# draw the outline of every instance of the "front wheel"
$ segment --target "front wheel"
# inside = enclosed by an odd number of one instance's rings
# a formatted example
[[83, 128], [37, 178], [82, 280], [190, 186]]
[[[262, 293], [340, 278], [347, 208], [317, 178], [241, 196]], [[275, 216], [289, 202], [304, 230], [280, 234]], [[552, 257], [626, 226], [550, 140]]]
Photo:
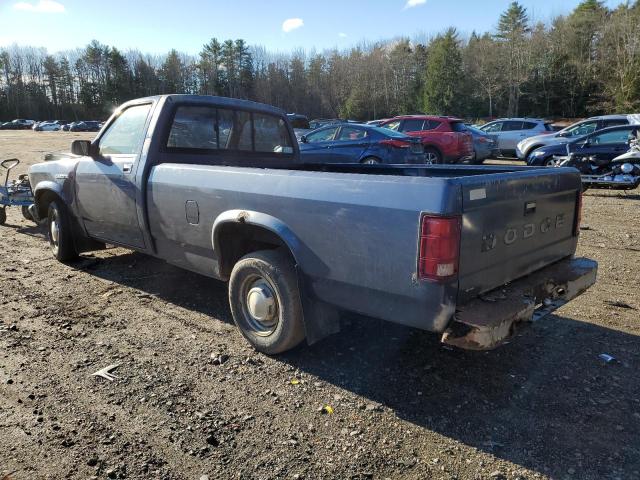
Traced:
[[1, 209], [0, 207], [0, 225], [4, 225], [6, 222], [7, 217], [6, 212], [6, 208], [2, 207]]
[[236, 326], [253, 347], [266, 354], [277, 354], [292, 349], [303, 341], [305, 336], [300, 295], [294, 264], [290, 257], [280, 250], [264, 250], [247, 254], [238, 261], [232, 271], [229, 284], [229, 299], [231, 310]]
[[64, 204], [52, 201], [49, 206], [48, 213], [47, 230], [50, 247], [55, 258], [61, 262], [67, 262], [75, 259], [79, 256], [75, 248], [73, 241], [71, 229], [71, 224], [68, 212]]

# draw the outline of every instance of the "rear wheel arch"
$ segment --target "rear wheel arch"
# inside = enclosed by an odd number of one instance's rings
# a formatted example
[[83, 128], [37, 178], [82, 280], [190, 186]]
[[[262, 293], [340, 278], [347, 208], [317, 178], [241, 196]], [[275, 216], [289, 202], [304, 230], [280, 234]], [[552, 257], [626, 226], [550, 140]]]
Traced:
[[218, 275], [223, 279], [227, 280], [236, 262], [245, 255], [255, 251], [273, 249], [280, 249], [292, 258], [294, 264], [298, 265], [298, 260], [294, 252], [295, 248], [293, 244], [297, 243], [297, 239], [289, 229], [280, 221], [268, 215], [254, 212], [239, 211], [222, 214], [214, 223], [212, 240], [218, 263]]

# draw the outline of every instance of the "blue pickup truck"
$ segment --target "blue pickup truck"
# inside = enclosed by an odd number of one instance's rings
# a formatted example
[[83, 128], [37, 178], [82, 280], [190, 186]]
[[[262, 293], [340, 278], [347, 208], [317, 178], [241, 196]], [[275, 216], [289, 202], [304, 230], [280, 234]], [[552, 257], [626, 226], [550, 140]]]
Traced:
[[581, 178], [574, 169], [491, 166], [357, 165], [301, 163], [294, 133], [284, 111], [257, 103], [220, 97], [168, 95], [140, 99], [126, 103], [115, 112], [93, 141], [75, 140], [70, 155], [30, 167], [30, 179], [36, 199], [30, 214], [46, 225], [51, 251], [62, 262], [71, 262], [81, 253], [114, 244], [154, 256], [188, 270], [229, 282], [229, 300], [234, 320], [241, 333], [258, 350], [272, 355], [291, 349], [306, 339], [310, 344], [340, 330], [340, 312], [349, 311], [439, 333], [445, 343], [468, 349], [491, 349], [503, 343], [519, 325], [544, 316], [586, 290], [595, 282], [597, 263], [574, 255], [578, 239], [581, 202]]

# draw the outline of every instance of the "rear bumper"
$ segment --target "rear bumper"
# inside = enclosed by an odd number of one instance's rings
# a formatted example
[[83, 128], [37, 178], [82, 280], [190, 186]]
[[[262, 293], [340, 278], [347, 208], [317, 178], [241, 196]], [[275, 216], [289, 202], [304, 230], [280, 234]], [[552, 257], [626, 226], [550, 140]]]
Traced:
[[443, 343], [470, 350], [490, 350], [499, 346], [512, 336], [518, 326], [524, 323], [539, 320], [584, 292], [596, 282], [597, 262], [586, 258], [569, 258], [550, 265], [508, 285], [501, 287], [459, 306], [454, 319], [442, 336]]

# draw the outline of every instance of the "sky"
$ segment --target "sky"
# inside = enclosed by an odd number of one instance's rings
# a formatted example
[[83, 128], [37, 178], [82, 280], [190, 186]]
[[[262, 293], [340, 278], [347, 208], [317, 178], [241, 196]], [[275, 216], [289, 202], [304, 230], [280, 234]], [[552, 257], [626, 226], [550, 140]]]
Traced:
[[[274, 52], [288, 52], [300, 49], [321, 51], [333, 48], [344, 49], [366, 40], [370, 42], [404, 36], [415, 38], [428, 37], [454, 25], [463, 35], [493, 30], [501, 12], [507, 8], [511, 0], [210, 0], [101, 0], [0, 0], [0, 46], [15, 44], [46, 47], [51, 53], [85, 46], [93, 39], [122, 50], [137, 49], [145, 53], [162, 54], [173, 48], [188, 54], [197, 54], [204, 43], [214, 36], [220, 40], [241, 38], [251, 45], [261, 45]], [[569, 13], [580, 0], [520, 0], [535, 20], [546, 21], [557, 15]], [[612, 8], [624, 0], [606, 0], [606, 4]]]

